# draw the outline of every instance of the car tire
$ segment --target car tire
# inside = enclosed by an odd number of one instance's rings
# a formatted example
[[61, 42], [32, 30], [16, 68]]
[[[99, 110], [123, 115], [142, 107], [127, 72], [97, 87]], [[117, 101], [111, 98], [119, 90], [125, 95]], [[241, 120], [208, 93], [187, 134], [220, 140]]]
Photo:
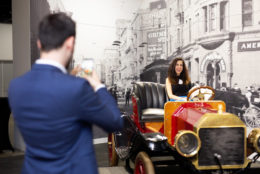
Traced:
[[115, 149], [115, 137], [113, 133], [110, 133], [108, 136], [108, 154], [109, 162], [109, 166], [117, 166], [118, 164], [118, 156]]
[[155, 172], [153, 164], [151, 160], [147, 154], [146, 152], [139, 152], [135, 160], [135, 165], [134, 174], [155, 174]]
[[250, 106], [252, 107], [247, 108], [243, 117], [244, 117], [245, 122], [247, 127], [256, 128], [260, 126], [260, 108], [254, 106]]

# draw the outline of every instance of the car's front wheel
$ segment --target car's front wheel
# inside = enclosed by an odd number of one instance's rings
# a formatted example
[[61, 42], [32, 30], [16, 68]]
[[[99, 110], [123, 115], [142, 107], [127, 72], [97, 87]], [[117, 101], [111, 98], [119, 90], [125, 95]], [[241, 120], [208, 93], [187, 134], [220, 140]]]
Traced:
[[155, 174], [154, 168], [153, 164], [151, 160], [147, 154], [148, 153], [143, 152], [139, 152], [135, 160], [135, 165], [134, 174]]

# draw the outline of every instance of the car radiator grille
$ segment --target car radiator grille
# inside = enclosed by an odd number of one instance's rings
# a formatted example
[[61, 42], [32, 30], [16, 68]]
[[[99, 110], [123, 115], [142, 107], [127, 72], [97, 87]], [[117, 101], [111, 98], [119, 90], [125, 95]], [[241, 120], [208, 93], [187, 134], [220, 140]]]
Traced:
[[218, 154], [222, 156], [221, 157], [220, 161], [221, 165], [240, 165], [244, 164], [244, 140], [245, 136], [244, 129], [243, 127], [227, 127], [225, 128], [201, 128], [199, 131], [199, 135], [201, 142], [201, 148], [199, 152], [198, 159], [199, 166], [207, 166], [218, 165], [218, 164], [214, 156], [214, 154]]

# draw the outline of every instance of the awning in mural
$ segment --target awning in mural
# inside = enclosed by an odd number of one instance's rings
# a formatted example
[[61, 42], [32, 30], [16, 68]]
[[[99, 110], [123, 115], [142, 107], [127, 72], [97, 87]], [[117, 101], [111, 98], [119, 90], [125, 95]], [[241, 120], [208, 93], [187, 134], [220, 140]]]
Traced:
[[217, 48], [221, 45], [222, 45], [225, 40], [226, 39], [222, 39], [217, 41], [212, 42], [200, 43], [198, 44], [200, 45], [205, 49], [209, 50], [213, 50]]

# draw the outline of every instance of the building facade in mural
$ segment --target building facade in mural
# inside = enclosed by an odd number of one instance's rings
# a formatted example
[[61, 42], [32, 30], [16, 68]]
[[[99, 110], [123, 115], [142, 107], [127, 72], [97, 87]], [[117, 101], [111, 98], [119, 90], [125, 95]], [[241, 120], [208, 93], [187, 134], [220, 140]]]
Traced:
[[171, 0], [151, 1], [148, 7], [140, 9], [136, 12], [134, 18], [127, 24], [123, 28], [118, 26], [117, 39], [120, 43], [118, 46], [119, 56], [118, 67], [115, 71], [118, 77], [115, 83], [122, 87], [131, 87], [134, 81], [145, 81], [164, 82], [165, 77], [159, 74], [166, 74], [168, 68], [166, 66], [159, 68], [158, 60], [166, 60], [169, 62], [178, 57], [183, 57], [188, 67], [192, 83], [198, 83], [211, 86], [217, 90], [228, 91], [239, 87], [241, 95], [247, 96], [251, 106], [253, 101], [251, 96], [255, 93], [252, 89], [254, 88], [256, 92], [260, 93], [260, 80], [257, 75], [260, 74], [260, 63], [259, 59], [260, 51], [260, 1], [256, 0]]
[[[117, 68], [113, 71], [107, 64], [105, 68], [119, 76], [113, 85], [110, 81], [110, 83], [106, 83], [108, 86], [115, 85], [122, 89], [126, 88], [131, 88], [133, 83], [136, 81], [140, 81], [140, 77], [142, 75], [142, 81], [143, 80], [149, 81], [150, 78], [146, 75], [141, 74], [147, 73], [146, 66], [152, 64], [156, 67], [155, 61], [162, 60], [167, 60], [166, 41], [166, 19], [166, 2], [161, 0], [149, 3], [149, 7], [143, 9], [139, 9], [135, 14], [132, 20], [128, 21], [121, 19], [116, 21], [116, 29], [117, 27], [116, 36], [117, 39], [113, 43], [118, 52], [119, 62], [113, 62], [118, 64]], [[163, 71], [158, 69], [158, 72], [153, 70], [154, 74], [150, 74], [151, 76], [155, 75], [159, 83], [161, 80], [161, 74], [166, 74], [160, 72]]]
[[102, 63], [101, 80], [102, 81], [110, 87], [111, 85], [111, 87], [115, 85], [115, 81], [118, 81], [118, 77], [117, 72], [116, 70], [120, 67], [117, 66], [121, 65], [118, 63], [119, 59], [119, 54], [118, 49], [112, 46], [108, 47], [104, 50], [104, 55]]
[[256, 0], [200, 0], [194, 1], [168, 0], [168, 12], [170, 20], [169, 36], [176, 39], [167, 39], [171, 48], [169, 54], [174, 57], [179, 56], [183, 57], [189, 66], [192, 81], [199, 81], [219, 89], [222, 87], [231, 87], [236, 83], [242, 88], [255, 84], [260, 85], [260, 80], [253, 74], [259, 74], [258, 56], [260, 52], [259, 44], [260, 32], [260, 2]]

